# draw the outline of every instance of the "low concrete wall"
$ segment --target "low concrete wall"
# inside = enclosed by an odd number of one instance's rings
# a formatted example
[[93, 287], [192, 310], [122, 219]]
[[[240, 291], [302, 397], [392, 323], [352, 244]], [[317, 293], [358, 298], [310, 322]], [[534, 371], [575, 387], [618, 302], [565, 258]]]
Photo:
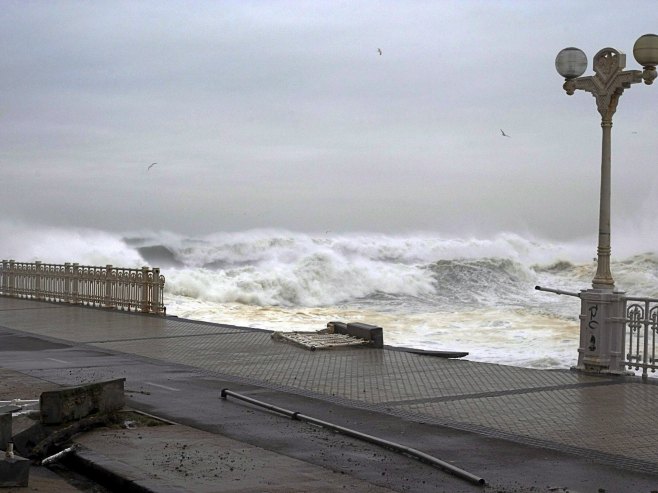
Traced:
[[41, 420], [43, 424], [51, 425], [64, 423], [81, 419], [94, 413], [106, 413], [115, 411], [124, 407], [125, 403], [124, 388], [125, 378], [60, 389], [41, 393], [40, 398]]

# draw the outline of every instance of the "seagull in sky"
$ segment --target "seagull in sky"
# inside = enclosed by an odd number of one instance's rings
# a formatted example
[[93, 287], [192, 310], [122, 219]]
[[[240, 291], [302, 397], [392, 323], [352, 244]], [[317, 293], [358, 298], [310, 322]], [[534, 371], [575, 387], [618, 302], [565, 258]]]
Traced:
[[153, 162], [155, 163], [152, 163], [148, 166], [147, 171], [149, 171], [153, 166], [157, 164], [157, 162]]
[[377, 50], [378, 50], [378, 54], [381, 56], [382, 55], [382, 51], [379, 47]]
[[511, 139], [511, 136], [507, 134], [501, 129], [500, 129], [502, 136], [506, 137], [510, 137]]

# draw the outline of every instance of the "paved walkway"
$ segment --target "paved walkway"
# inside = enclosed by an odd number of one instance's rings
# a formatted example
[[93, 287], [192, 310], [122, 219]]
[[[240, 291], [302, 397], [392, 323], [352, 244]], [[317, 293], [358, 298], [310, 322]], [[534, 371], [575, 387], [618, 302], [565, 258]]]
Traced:
[[[0, 326], [51, 340], [70, 341], [91, 348], [184, 365], [242, 385], [252, 385], [345, 406], [402, 418], [408, 421], [446, 426], [520, 444], [536, 446], [639, 472], [658, 475], [658, 385], [631, 378], [589, 376], [567, 371], [547, 371], [439, 358], [390, 349], [353, 348], [311, 352], [293, 345], [272, 341], [269, 332], [239, 327], [184, 320], [173, 317], [161, 318], [0, 297]], [[141, 383], [134, 393], [148, 393], [154, 386], [167, 387], [166, 380]], [[125, 376], [130, 387], [131, 368], [127, 366], [112, 373], [111, 378]], [[49, 366], [57, 366], [57, 358], [50, 358]], [[88, 373], [80, 376], [80, 383], [89, 377]]]

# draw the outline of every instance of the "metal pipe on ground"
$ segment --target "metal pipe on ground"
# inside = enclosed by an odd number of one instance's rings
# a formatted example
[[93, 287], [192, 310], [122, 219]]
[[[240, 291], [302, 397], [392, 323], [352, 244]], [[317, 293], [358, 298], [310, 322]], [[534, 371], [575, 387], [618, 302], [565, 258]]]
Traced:
[[416, 449], [367, 434], [308, 416], [276, 406], [272, 404], [257, 400], [232, 391], [228, 389], [221, 389], [221, 398], [226, 400], [228, 396], [232, 397], [283, 415], [295, 420], [303, 421], [372, 443], [385, 448], [408, 455], [421, 461], [439, 468], [455, 476], [477, 485], [484, 486], [487, 482], [480, 477], [437, 458]]
[[41, 465], [44, 466], [56, 462], [65, 457], [75, 452], [77, 448], [77, 445], [73, 445], [57, 453], [45, 458], [41, 461]]

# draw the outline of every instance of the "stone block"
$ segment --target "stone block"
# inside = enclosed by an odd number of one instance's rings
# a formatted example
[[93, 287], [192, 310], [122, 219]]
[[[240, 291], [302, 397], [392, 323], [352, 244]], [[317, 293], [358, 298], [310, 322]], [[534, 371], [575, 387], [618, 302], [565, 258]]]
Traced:
[[78, 420], [95, 413], [106, 413], [116, 411], [124, 407], [125, 403], [124, 386], [125, 378], [99, 382], [78, 386], [59, 389], [42, 393], [40, 397], [40, 404], [41, 420], [43, 424], [54, 425]]
[[27, 487], [29, 479], [30, 461], [17, 455], [10, 459], [4, 457], [4, 451], [0, 457], [0, 487], [4, 488], [11, 487]]
[[334, 333], [341, 334], [345, 334], [363, 339], [371, 342], [373, 348], [383, 348], [383, 328], [369, 324], [361, 323], [328, 322], [328, 327], [333, 329]]
[[372, 341], [372, 347], [379, 348], [383, 348], [383, 328], [381, 327], [363, 323], [347, 323], [347, 333], [352, 336]]

